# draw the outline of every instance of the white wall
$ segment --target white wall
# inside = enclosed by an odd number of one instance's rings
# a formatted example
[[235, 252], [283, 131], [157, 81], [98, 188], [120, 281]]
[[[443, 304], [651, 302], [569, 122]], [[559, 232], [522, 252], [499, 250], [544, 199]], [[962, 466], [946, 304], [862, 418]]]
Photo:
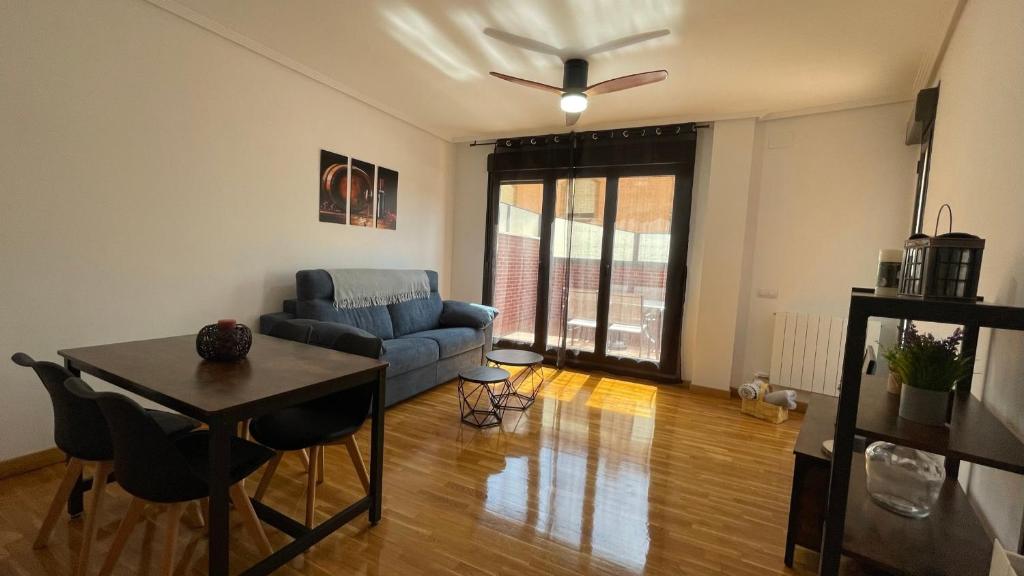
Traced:
[[[904, 145], [904, 132], [912, 107], [906, 103], [759, 122], [755, 155], [753, 244], [746, 284], [747, 312], [739, 330], [737, 361], [732, 383], [734, 387], [758, 371], [769, 372], [774, 313], [790, 311], [847, 316], [851, 286], [874, 286], [878, 248], [900, 248], [909, 234], [918, 148]], [[777, 299], [758, 297], [759, 288], [777, 291]]]
[[[1024, 306], [1024, 183], [1024, 53], [1024, 4], [1018, 0], [972, 0], [967, 3], [941, 65], [938, 79], [941, 83], [925, 221], [930, 227], [941, 204], [951, 204], [956, 230], [974, 233], [986, 239], [979, 292], [986, 300], [1005, 305]], [[1020, 437], [1024, 438], [1024, 335], [1018, 332], [996, 331], [990, 338], [985, 373], [976, 377], [972, 391]], [[1018, 541], [1024, 505], [1024, 482], [1023, 477], [976, 466], [970, 469], [969, 493], [1005, 546], [1013, 547]]]
[[689, 321], [697, 324], [695, 341], [692, 350], [682, 349], [692, 368], [691, 383], [700, 387], [728, 390], [732, 371], [741, 289], [742, 263], [748, 230], [747, 213], [751, 189], [750, 180], [756, 123], [753, 118], [715, 123], [711, 150], [706, 203], [695, 216], [703, 228], [697, 248], [700, 265], [699, 280], [689, 279], [690, 284], [699, 284], [699, 295], [695, 301], [687, 301], [685, 313], [690, 315]]
[[681, 343], [681, 378], [685, 381], [692, 381], [695, 365], [695, 352], [698, 341], [698, 313], [701, 293], [706, 217], [709, 195], [712, 150], [714, 146], [714, 127], [698, 129], [693, 186], [691, 198], [691, 211], [690, 234], [687, 255], [687, 275], [685, 288]]
[[[280, 300], [293, 294], [295, 270], [312, 267], [347, 266], [430, 268], [438, 270], [445, 290], [450, 270], [450, 221], [451, 145], [140, 0], [17, 0], [0, 3], [0, 342], [3, 357], [22, 350], [38, 358], [55, 359], [58, 348], [194, 332], [205, 323], [228, 316], [253, 325], [260, 313], [280, 309]], [[400, 171], [398, 230], [393, 233], [317, 222], [318, 154], [323, 147]], [[0, 374], [4, 400], [0, 412], [0, 460], [53, 446], [50, 410], [46, 394], [30, 372], [3, 359]]]
[[465, 301], [480, 302], [482, 298], [484, 253], [486, 233], [487, 187], [488, 178], [487, 157], [494, 146], [459, 144], [455, 148], [455, 161], [452, 212], [453, 228], [451, 270], [451, 290], [452, 298]]

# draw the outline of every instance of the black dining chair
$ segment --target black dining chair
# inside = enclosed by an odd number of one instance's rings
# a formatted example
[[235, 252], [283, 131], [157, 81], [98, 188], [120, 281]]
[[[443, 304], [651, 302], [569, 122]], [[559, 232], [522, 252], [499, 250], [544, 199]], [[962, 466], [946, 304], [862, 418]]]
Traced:
[[[119, 483], [133, 498], [113, 540], [99, 574], [105, 576], [113, 570], [125, 545], [147, 504], [168, 504], [167, 528], [161, 575], [169, 576], [173, 573], [179, 523], [186, 503], [209, 498], [209, 430], [198, 430], [172, 437], [165, 434], [155, 418], [130, 398], [113, 392], [95, 393], [79, 379], [73, 377], [66, 380], [65, 387], [72, 394], [97, 403], [109, 426], [114, 450], [114, 470]], [[246, 528], [261, 554], [267, 556], [274, 552], [241, 482], [273, 457], [272, 450], [233, 436], [230, 447], [231, 459], [229, 468], [230, 496], [236, 510], [241, 513]]]
[[[323, 479], [324, 451], [327, 446], [344, 444], [364, 490], [368, 493], [370, 484], [369, 476], [354, 436], [369, 416], [373, 388], [369, 385], [350, 389], [253, 419], [249, 425], [250, 436], [257, 442], [276, 451], [261, 479], [254, 496], [257, 501], [262, 500], [281, 460], [286, 453], [308, 451], [308, 458], [304, 458], [307, 472], [305, 526], [313, 528], [316, 499], [316, 486]], [[327, 332], [318, 335], [314, 331], [314, 325], [297, 322], [280, 322], [269, 331], [269, 335], [308, 344], [313, 343], [332, 348], [333, 336]]]
[[[113, 467], [114, 450], [108, 425], [98, 405], [92, 400], [69, 393], [63, 383], [74, 375], [63, 366], [52, 362], [35, 360], [25, 353], [16, 353], [11, 358], [17, 365], [33, 368], [50, 396], [54, 418], [54, 443], [68, 458], [63, 479], [48, 509], [33, 545], [37, 549], [46, 547], [61, 511], [82, 474], [85, 464], [90, 462], [94, 467], [90, 497], [90, 509], [86, 517], [78, 558], [74, 565], [74, 576], [84, 575], [87, 571], [90, 552], [108, 480]], [[148, 412], [164, 435], [182, 434], [196, 428], [198, 423], [189, 418], [175, 414], [156, 410]], [[83, 381], [82, 386], [88, 387]]]

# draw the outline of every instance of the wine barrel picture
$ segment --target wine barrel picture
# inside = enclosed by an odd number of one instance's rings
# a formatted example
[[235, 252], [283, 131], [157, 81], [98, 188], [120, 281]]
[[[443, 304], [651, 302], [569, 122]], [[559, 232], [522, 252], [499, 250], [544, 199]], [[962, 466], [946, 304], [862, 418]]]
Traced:
[[320, 151], [319, 208], [319, 221], [346, 224], [347, 218], [349, 191], [349, 166], [348, 157], [324, 150]]

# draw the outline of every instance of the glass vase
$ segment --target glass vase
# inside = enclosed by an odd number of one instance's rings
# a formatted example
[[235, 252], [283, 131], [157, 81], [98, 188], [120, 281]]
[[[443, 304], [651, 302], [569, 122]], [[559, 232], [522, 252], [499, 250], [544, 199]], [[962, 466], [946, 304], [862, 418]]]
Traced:
[[925, 518], [930, 514], [932, 507], [938, 498], [945, 476], [943, 460], [940, 456], [887, 442], [875, 442], [865, 450], [867, 489], [873, 501], [884, 508], [897, 514], [913, 518]]

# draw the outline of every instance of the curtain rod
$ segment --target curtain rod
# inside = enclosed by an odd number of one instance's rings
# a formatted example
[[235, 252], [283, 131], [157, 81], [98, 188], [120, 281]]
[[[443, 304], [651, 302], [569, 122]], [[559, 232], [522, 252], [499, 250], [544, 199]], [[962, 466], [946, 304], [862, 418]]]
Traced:
[[[504, 138], [500, 139], [496, 139], [487, 141], [482, 141], [474, 140], [470, 143], [470, 147], [483, 146], [490, 146], [495, 144], [504, 139]], [[694, 123], [694, 128], [697, 129], [708, 128], [712, 126], [712, 123], [708, 122], [701, 123]], [[589, 132], [601, 132], [605, 130], [595, 130]], [[610, 131], [614, 131], [619, 129], [609, 129]]]

